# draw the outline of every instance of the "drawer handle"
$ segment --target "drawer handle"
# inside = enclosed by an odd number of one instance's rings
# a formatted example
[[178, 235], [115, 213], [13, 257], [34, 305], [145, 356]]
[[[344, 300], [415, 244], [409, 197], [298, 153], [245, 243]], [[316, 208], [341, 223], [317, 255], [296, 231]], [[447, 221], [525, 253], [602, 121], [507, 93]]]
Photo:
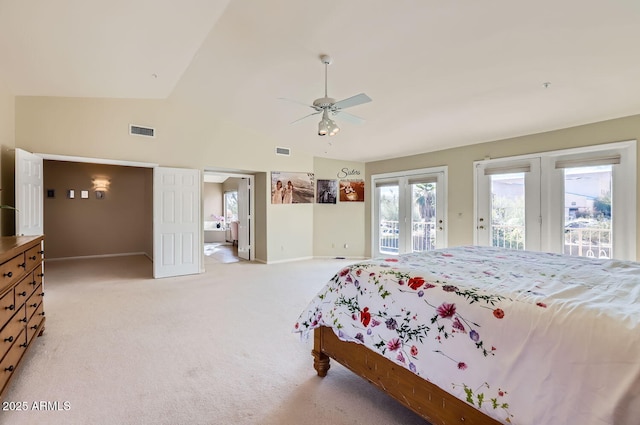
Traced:
[[13, 342], [14, 339], [13, 336], [8, 337], [10, 338], [5, 338], [4, 341], [7, 342]]
[[42, 255], [43, 253], [44, 255], [44, 251], [42, 250], [37, 252]]
[[28, 283], [34, 286], [38, 283], [35, 281], [31, 281], [33, 282]]
[[34, 260], [34, 262], [37, 258], [35, 255], [30, 257], [29, 256], [29, 260]]
[[23, 293], [18, 293], [15, 295], [26, 296], [27, 294], [27, 292], [25, 291], [21, 292]]
[[46, 294], [43, 292], [37, 295], [41, 296], [44, 296]]
[[5, 371], [12, 372], [14, 371], [14, 366], [12, 365], [8, 366], [10, 367], [5, 368]]
[[44, 316], [45, 316], [45, 312], [44, 311], [40, 313], [39, 314], [39, 315]]
[[20, 347], [25, 348], [27, 347], [27, 343], [26, 342], [21, 344], [20, 343]]
[[36, 275], [39, 277], [44, 277], [44, 273], [40, 273]]
[[9, 277], [10, 279], [13, 275], [14, 274], [10, 271], [11, 272], [5, 273], [2, 275], [5, 277]]
[[24, 262], [20, 264], [18, 264], [18, 267], [26, 268], [26, 263]]
[[25, 322], [26, 324], [27, 320], [25, 316], [24, 318], [22, 318], [18, 321], [21, 322]]
[[13, 311], [15, 309], [15, 305], [13, 304], [12, 304], [7, 307], [5, 307], [5, 310], [8, 310]]
[[29, 328], [35, 330], [38, 328], [38, 325], [33, 325], [33, 326]]
[[36, 308], [38, 305], [38, 303], [34, 303], [34, 304], [29, 305], [29, 307]]

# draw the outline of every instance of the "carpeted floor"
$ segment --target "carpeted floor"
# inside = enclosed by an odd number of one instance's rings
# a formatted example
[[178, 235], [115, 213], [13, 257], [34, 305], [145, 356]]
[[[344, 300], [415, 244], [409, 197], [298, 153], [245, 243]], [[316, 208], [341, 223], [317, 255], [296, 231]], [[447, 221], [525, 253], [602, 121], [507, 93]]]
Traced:
[[[291, 329], [298, 315], [323, 284], [348, 260], [314, 260], [272, 265], [258, 264], [244, 261], [228, 264], [207, 264], [205, 274], [155, 280], [151, 278], [152, 264], [145, 256], [47, 262], [45, 267], [47, 330], [35, 343], [4, 397], [0, 419], [1, 425], [45, 424], [49, 425], [154, 424], [364, 424], [426, 424], [420, 418], [363, 380], [334, 362], [327, 378], [318, 378], [312, 366], [311, 341], [301, 342]], [[12, 410], [18, 406], [28, 408], [20, 411]]]

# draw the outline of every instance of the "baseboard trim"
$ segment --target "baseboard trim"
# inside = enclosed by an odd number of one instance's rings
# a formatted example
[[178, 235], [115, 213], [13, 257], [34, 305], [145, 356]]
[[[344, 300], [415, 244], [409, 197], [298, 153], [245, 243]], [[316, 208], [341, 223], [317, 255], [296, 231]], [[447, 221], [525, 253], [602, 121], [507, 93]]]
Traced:
[[52, 262], [66, 260], [91, 259], [102, 258], [116, 257], [131, 256], [137, 256], [142, 255], [146, 257], [150, 260], [153, 261], [151, 256], [144, 252], [132, 252], [128, 253], [124, 253], [108, 254], [97, 255], [79, 256], [67, 257], [51, 258], [45, 257], [47, 262]]

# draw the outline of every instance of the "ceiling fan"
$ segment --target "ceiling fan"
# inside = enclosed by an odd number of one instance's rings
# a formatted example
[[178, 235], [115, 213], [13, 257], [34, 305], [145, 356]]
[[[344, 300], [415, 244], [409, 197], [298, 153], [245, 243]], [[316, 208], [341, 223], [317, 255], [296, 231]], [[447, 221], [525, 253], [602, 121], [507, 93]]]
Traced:
[[[370, 97], [363, 93], [338, 101], [327, 96], [327, 68], [332, 62], [332, 58], [327, 55], [321, 55], [320, 58], [325, 67], [325, 92], [324, 97], [314, 100], [312, 105], [302, 104], [315, 110], [316, 111], [299, 119], [292, 122], [292, 124], [314, 115], [322, 114], [322, 118], [318, 126], [318, 136], [324, 136], [326, 135], [333, 136], [341, 130], [334, 121], [328, 115], [336, 116], [348, 121], [355, 123], [363, 123], [364, 119], [343, 111], [344, 109], [373, 101]], [[283, 100], [291, 100], [283, 98], [279, 98]], [[302, 102], [292, 101], [297, 103]]]

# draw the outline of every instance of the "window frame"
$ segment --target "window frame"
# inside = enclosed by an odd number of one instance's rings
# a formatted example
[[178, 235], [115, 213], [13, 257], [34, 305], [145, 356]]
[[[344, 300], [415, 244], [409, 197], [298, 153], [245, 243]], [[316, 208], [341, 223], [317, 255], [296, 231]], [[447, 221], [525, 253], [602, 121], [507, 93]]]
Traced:
[[[612, 202], [614, 207], [612, 240], [614, 244], [613, 258], [624, 260], [636, 261], [636, 220], [637, 144], [636, 140], [625, 141], [551, 151], [525, 155], [483, 160], [474, 162], [474, 171], [478, 166], [510, 161], [521, 161], [540, 157], [540, 196], [541, 236], [540, 251], [563, 253], [563, 219], [564, 215], [563, 202], [557, 202], [564, 199], [564, 174], [562, 169], [556, 168], [556, 162], [570, 160], [586, 160], [599, 157], [604, 158], [614, 155], [620, 155], [620, 163], [613, 167], [613, 179]], [[474, 223], [478, 224], [478, 174], [474, 172]], [[474, 226], [474, 243], [478, 244], [478, 228]]]

